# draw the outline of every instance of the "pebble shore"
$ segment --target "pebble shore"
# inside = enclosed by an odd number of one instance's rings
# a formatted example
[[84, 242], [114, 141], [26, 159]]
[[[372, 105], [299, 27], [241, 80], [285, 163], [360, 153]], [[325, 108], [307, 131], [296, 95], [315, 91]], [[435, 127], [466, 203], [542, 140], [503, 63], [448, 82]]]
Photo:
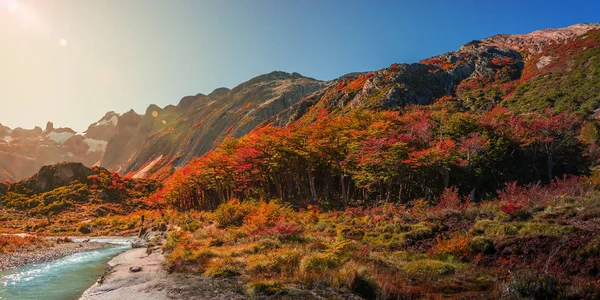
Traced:
[[72, 242], [70, 243], [57, 243], [51, 246], [30, 250], [7, 254], [5, 253], [0, 253], [0, 271], [10, 269], [29, 264], [40, 263], [57, 259], [76, 253], [84, 251], [98, 249], [111, 246], [105, 243], [91, 242], [82, 243]]

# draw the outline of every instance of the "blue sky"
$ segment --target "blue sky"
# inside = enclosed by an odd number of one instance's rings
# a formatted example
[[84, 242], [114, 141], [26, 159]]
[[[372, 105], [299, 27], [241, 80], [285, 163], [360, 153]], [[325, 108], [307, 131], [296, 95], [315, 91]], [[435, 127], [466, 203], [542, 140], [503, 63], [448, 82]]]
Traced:
[[467, 42], [500, 33], [525, 33], [539, 29], [562, 27], [582, 22], [600, 22], [600, 1], [416, 1], [236, 0], [123, 0], [51, 0], [39, 1], [0, 0], [0, 35], [3, 45], [0, 49], [0, 82], [4, 83], [0, 91], [0, 123], [13, 127], [32, 127], [52, 120], [56, 126], [68, 126], [81, 131], [108, 111], [124, 112], [132, 108], [141, 113], [151, 103], [163, 106], [176, 103], [185, 95], [210, 92], [217, 87], [232, 87], [255, 76], [275, 70], [295, 72], [322, 80], [333, 79], [350, 72], [380, 69], [396, 62], [415, 62], [424, 58], [456, 49]]

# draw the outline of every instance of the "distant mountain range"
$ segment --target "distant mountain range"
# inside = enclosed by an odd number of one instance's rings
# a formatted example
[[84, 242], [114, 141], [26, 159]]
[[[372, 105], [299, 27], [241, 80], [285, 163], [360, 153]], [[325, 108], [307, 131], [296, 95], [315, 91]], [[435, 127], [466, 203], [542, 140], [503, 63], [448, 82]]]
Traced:
[[[87, 166], [99, 166], [133, 177], [166, 178], [177, 168], [212, 149], [227, 136], [241, 137], [267, 121], [283, 127], [301, 118], [309, 121], [318, 117], [317, 110], [340, 114], [359, 109], [396, 109], [403, 106], [430, 104], [441, 99], [451, 99], [471, 110], [488, 110], [495, 106], [502, 106], [518, 111], [542, 110], [548, 107], [594, 115], [600, 106], [600, 70], [596, 67], [600, 58], [599, 24], [577, 24], [566, 28], [540, 30], [528, 34], [498, 35], [479, 41], [469, 42], [455, 51], [432, 57], [415, 64], [394, 64], [387, 68], [372, 72], [348, 74], [331, 81], [319, 81], [296, 73], [274, 72], [256, 77], [232, 89], [220, 88], [207, 95], [200, 94], [182, 98], [178, 104], [162, 108], [151, 104], [141, 116], [132, 110], [121, 115], [110, 111], [98, 121], [91, 124], [85, 132], [78, 133], [69, 128], [56, 128], [49, 122], [44, 130], [37, 126], [33, 129], [9, 128], [0, 124], [0, 180], [17, 181], [35, 174], [42, 166], [67, 161], [80, 162]], [[586, 49], [597, 49], [583, 54]]]

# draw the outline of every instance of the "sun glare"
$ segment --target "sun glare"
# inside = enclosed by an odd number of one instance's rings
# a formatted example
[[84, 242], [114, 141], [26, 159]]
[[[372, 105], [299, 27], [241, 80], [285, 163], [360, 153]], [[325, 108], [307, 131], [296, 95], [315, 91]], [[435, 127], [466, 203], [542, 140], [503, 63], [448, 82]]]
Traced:
[[17, 2], [10, 2], [9, 5], [9, 11], [11, 14], [15, 14], [19, 7], [19, 6]]
[[12, 0], [8, 0], [10, 1], [5, 2], [5, 7], [8, 11], [17, 24], [22, 27], [27, 28], [39, 27], [41, 23], [38, 15], [34, 8], [30, 5], [26, 5], [22, 3]]
[[68, 41], [67, 40], [63, 38], [64, 39], [60, 39], [59, 41], [59, 45], [63, 47], [66, 47], [68, 45]]

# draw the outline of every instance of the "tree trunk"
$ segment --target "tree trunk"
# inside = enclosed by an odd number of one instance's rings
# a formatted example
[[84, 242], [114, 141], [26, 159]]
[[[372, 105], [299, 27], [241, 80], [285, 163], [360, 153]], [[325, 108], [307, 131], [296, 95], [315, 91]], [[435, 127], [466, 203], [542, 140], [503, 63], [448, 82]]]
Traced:
[[311, 197], [311, 204], [315, 204], [316, 202], [317, 194], [315, 184], [315, 177], [309, 169], [309, 173], [308, 171], [309, 177], [309, 182]]
[[441, 173], [443, 177], [444, 185], [445, 188], [448, 188], [450, 184], [450, 171], [448, 167], [442, 167], [440, 170]]
[[551, 182], [553, 178], [553, 146], [551, 145], [546, 144], [547, 162], [547, 166], [548, 182]]

